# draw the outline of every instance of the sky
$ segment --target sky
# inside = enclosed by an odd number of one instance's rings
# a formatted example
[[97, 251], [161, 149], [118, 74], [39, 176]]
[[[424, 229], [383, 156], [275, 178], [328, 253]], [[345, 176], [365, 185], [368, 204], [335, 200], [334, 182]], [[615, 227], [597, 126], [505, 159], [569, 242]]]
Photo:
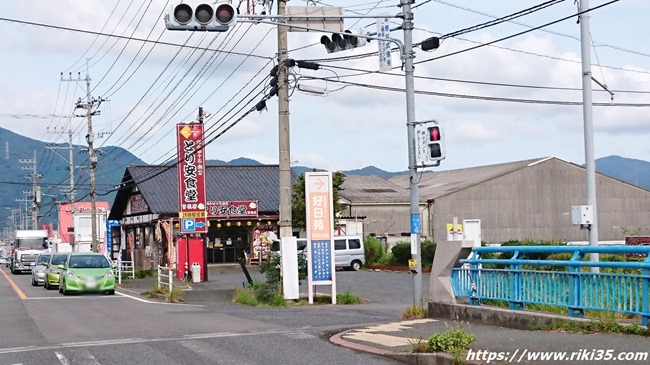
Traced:
[[[227, 32], [194, 32], [165, 30], [163, 18], [174, 2], [131, 0], [0, 1], [0, 126], [27, 137], [51, 143], [65, 143], [71, 130], [75, 144], [85, 144], [86, 120], [75, 116], [75, 101], [87, 98], [86, 74], [90, 77], [90, 96], [104, 99], [92, 121], [96, 147], [120, 145], [150, 165], [173, 160], [176, 146], [175, 124], [195, 121], [199, 106], [206, 112], [207, 158], [229, 161], [243, 156], [267, 164], [278, 164], [279, 151], [277, 96], [266, 101], [266, 110], [249, 112], [269, 91], [269, 72], [276, 62], [277, 32], [274, 25], [240, 21]], [[578, 164], [585, 164], [585, 148], [580, 31], [575, 1], [543, 1], [419, 0], [413, 5], [415, 45], [431, 36], [444, 36], [439, 48], [428, 52], [415, 47], [415, 121], [436, 120], [445, 130], [445, 160], [432, 170], [448, 170], [553, 156]], [[288, 57], [297, 60], [312, 60], [322, 65], [318, 71], [291, 67], [289, 108], [291, 164], [337, 171], [374, 166], [387, 171], [406, 171], [409, 160], [405, 84], [406, 80], [398, 49], [392, 53], [393, 71], [379, 72], [376, 40], [360, 48], [328, 54], [319, 42], [322, 32], [289, 32]], [[650, 2], [636, 0], [618, 1], [590, 0], [590, 43], [593, 132], [595, 159], [612, 155], [650, 161], [650, 57], [646, 16], [650, 11]], [[400, 26], [398, 0], [292, 1], [287, 6], [342, 6], [345, 11], [344, 29], [376, 32], [375, 17], [392, 16], [392, 27]], [[544, 3], [546, 7], [503, 22], [494, 21]], [[324, 91], [319, 95], [298, 90], [298, 86]], [[393, 30], [390, 37], [403, 41], [402, 30]], [[257, 1], [256, 14], [262, 12], [264, 1]], [[242, 19], [247, 7], [244, 0], [240, 6]], [[275, 1], [270, 14], [277, 14]]]

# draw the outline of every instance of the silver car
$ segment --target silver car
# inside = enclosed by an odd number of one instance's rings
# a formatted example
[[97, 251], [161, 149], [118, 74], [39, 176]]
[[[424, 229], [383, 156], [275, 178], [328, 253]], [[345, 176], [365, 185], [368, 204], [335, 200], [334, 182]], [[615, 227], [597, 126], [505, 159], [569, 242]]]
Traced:
[[31, 283], [34, 287], [44, 283], [45, 274], [47, 267], [51, 254], [49, 253], [42, 253], [38, 255], [35, 266], [33, 266], [31, 271], [32, 279]]

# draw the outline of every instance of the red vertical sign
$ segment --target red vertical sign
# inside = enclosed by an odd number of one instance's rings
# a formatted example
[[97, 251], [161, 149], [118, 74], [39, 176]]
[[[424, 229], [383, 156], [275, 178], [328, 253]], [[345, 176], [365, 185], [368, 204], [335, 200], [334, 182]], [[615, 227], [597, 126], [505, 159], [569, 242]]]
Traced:
[[205, 164], [204, 143], [204, 133], [203, 124], [177, 124], [178, 173], [180, 233], [207, 233], [206, 193], [205, 180], [206, 169]]

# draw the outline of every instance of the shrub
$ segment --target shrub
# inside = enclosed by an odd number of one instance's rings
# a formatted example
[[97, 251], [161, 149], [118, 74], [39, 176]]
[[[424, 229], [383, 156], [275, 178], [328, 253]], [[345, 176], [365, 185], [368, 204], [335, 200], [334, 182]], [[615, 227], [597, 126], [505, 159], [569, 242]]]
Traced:
[[429, 267], [431, 267], [433, 262], [434, 257], [436, 248], [436, 243], [431, 242], [431, 241], [426, 240], [421, 243], [421, 254], [422, 266]]
[[[399, 242], [391, 249], [392, 259], [392, 264], [402, 266], [408, 266], [408, 261], [412, 258], [411, 249], [411, 242]], [[422, 266], [431, 267], [433, 260], [435, 254], [436, 244], [432, 242], [427, 240], [421, 242], [421, 254]]]
[[[276, 252], [270, 252], [269, 255], [268, 260], [263, 260], [259, 266], [260, 272], [265, 274], [267, 282], [280, 284], [281, 279], [280, 275], [281, 259], [280, 255]], [[306, 254], [302, 251], [298, 253], [298, 280], [305, 280], [307, 277], [307, 265]]]
[[260, 303], [270, 304], [274, 301], [274, 297], [280, 294], [278, 285], [275, 283], [265, 282], [260, 285], [254, 290], [255, 296]]
[[391, 252], [393, 257], [393, 264], [397, 265], [406, 266], [408, 265], [408, 260], [411, 259], [411, 248], [409, 242], [399, 242], [392, 248]]
[[370, 236], [365, 239], [364, 244], [364, 252], [367, 265], [368, 264], [377, 264], [382, 258], [385, 254], [383, 246], [380, 240], [375, 237]]

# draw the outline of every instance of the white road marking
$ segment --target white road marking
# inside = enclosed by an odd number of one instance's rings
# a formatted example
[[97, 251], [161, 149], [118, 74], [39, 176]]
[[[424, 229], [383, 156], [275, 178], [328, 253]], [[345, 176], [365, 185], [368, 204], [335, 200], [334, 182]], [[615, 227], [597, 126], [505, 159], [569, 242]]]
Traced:
[[270, 334], [282, 334], [293, 333], [301, 329], [279, 329], [277, 330], [257, 331], [253, 332], [233, 333], [228, 332], [199, 334], [191, 335], [186, 335], [178, 337], [162, 338], [132, 338], [111, 340], [65, 343], [56, 345], [36, 346], [21, 347], [0, 349], [0, 354], [7, 354], [46, 350], [56, 350], [68, 348], [77, 348], [97, 346], [108, 346], [123, 345], [147, 343], [170, 342], [199, 339], [223, 338], [230, 337], [257, 336], [267, 336]]
[[64, 365], [68, 365], [70, 364], [65, 356], [60, 352], [56, 351], [55, 353], [60, 362]]
[[395, 332], [407, 330], [412, 328], [411, 325], [438, 321], [433, 319], [417, 319], [411, 320], [375, 325], [352, 331], [349, 332], [342, 336], [343, 338], [379, 344], [384, 346], [393, 347], [397, 347], [407, 345], [412, 345], [420, 341], [419, 339], [394, 336], [377, 332]]

